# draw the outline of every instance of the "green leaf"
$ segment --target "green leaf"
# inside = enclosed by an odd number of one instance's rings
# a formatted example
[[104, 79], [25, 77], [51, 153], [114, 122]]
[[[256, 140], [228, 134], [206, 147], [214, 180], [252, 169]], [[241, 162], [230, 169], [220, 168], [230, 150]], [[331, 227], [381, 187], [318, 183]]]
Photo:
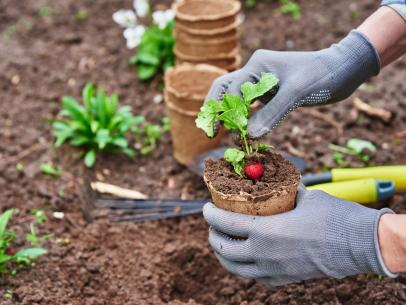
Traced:
[[94, 88], [93, 84], [89, 83], [87, 83], [82, 91], [82, 98], [85, 105], [88, 110], [90, 110], [92, 107], [92, 99], [94, 95]]
[[7, 254], [1, 254], [0, 252], [0, 273], [3, 270], [2, 265], [12, 260], [13, 260], [13, 256], [5, 255]]
[[95, 150], [89, 150], [86, 154], [84, 160], [85, 165], [90, 168], [95, 164], [96, 158], [96, 154]]
[[80, 105], [78, 103], [73, 97], [66, 96], [62, 98], [62, 102], [65, 109], [69, 114], [71, 118], [79, 122], [85, 126], [88, 126], [88, 123], [86, 115], [84, 108]]
[[128, 147], [128, 141], [124, 138], [115, 138], [117, 139], [113, 139], [112, 144], [119, 147], [124, 148]]
[[243, 171], [245, 154], [244, 152], [238, 149], [234, 148], [229, 148], [225, 151], [224, 155], [224, 159], [230, 163], [231, 163], [233, 167], [235, 172], [240, 176], [243, 176]]
[[157, 71], [158, 70], [158, 66], [149, 65], [143, 64], [139, 64], [138, 67], [137, 72], [138, 70], [138, 77], [142, 80], [147, 80], [153, 77]]
[[267, 144], [261, 143], [255, 143], [253, 146], [255, 150], [260, 152], [261, 151], [267, 151], [274, 148], [273, 146]]
[[1, 214], [0, 219], [0, 240], [4, 238], [3, 237], [7, 227], [7, 225], [10, 219], [11, 218], [14, 211], [13, 209], [9, 209], [7, 210]]
[[111, 138], [110, 139], [110, 134], [109, 130], [105, 129], [101, 129], [97, 131], [95, 140], [98, 144], [99, 149], [102, 150], [104, 149], [109, 142]]
[[132, 149], [128, 148], [124, 148], [123, 150], [122, 148], [123, 153], [130, 157], [131, 158], [133, 158], [135, 155], [134, 151]]
[[138, 51], [136, 55], [137, 57], [137, 62], [143, 64], [155, 66], [158, 66], [160, 62], [160, 57], [155, 54], [141, 50], [139, 51]]
[[205, 102], [201, 108], [197, 118], [195, 121], [196, 122], [196, 126], [201, 129], [205, 132], [207, 136], [211, 138], [214, 137], [214, 124], [215, 122], [218, 118], [218, 113], [224, 111], [223, 104], [223, 102], [221, 102], [214, 100], [209, 100]]
[[90, 125], [92, 133], [96, 134], [98, 129], [99, 129], [100, 125], [98, 121], [91, 121]]
[[85, 136], [78, 135], [69, 142], [74, 146], [82, 146], [91, 142], [91, 139]]
[[361, 139], [353, 138], [348, 141], [346, 146], [350, 149], [357, 153], [357, 154], [361, 154], [364, 150], [368, 150], [372, 152], [376, 152], [376, 148], [374, 144], [368, 141]]
[[96, 101], [96, 109], [97, 117], [101, 125], [101, 126], [106, 127], [106, 97], [104, 91], [105, 90], [99, 89], [97, 90]]
[[61, 168], [56, 168], [50, 163], [42, 163], [40, 166], [40, 171], [44, 174], [56, 177], [59, 177], [62, 173], [63, 172]]
[[42, 248], [27, 248], [29, 249], [24, 249], [17, 252], [14, 256], [14, 258], [36, 258], [43, 255], [47, 253], [47, 250], [46, 250]]
[[270, 73], [261, 73], [261, 77], [259, 81], [258, 82], [254, 84], [250, 82], [248, 82], [244, 83], [241, 87], [242, 94], [245, 102], [248, 105], [254, 100], [259, 97], [262, 96], [269, 91], [278, 84], [279, 80], [274, 74]]
[[66, 140], [73, 136], [73, 131], [70, 127], [66, 128], [67, 129], [57, 131], [54, 133], [56, 137], [55, 145], [56, 147], [60, 147]]

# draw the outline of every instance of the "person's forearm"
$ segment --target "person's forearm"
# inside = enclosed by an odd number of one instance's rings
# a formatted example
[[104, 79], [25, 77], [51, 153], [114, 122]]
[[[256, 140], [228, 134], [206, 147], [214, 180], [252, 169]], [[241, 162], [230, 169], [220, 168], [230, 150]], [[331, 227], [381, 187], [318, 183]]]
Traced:
[[367, 37], [376, 49], [381, 61], [381, 68], [392, 62], [401, 56], [406, 52], [406, 23], [400, 15], [392, 9], [384, 6], [380, 8], [360, 25], [357, 29]]
[[379, 244], [383, 259], [387, 268], [393, 273], [404, 272], [406, 271], [406, 215], [386, 214], [380, 218], [378, 229], [378, 234]]

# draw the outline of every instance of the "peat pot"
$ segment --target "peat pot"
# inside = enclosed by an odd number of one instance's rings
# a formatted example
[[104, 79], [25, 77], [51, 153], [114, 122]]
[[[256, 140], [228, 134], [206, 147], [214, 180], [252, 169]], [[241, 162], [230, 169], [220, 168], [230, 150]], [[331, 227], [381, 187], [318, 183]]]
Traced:
[[214, 30], [232, 28], [237, 23], [238, 17], [241, 7], [240, 1], [232, 0], [221, 1], [215, 0], [196, 0], [192, 1], [184, 1], [176, 3], [173, 5], [176, 21], [176, 26], [186, 31], [191, 33], [194, 31], [207, 31], [209, 32]]
[[205, 169], [204, 180], [211, 194], [213, 203], [218, 207], [229, 211], [251, 215], [266, 216], [273, 215], [289, 211], [294, 209], [297, 191], [298, 186], [300, 182], [300, 174], [293, 164], [283, 158], [279, 155], [275, 154], [277, 158], [273, 158], [272, 162], [281, 160], [281, 164], [275, 164], [279, 169], [289, 174], [279, 175], [281, 179], [276, 185], [271, 185], [266, 188], [266, 192], [259, 195], [253, 195], [246, 192], [242, 189], [238, 189], [233, 193], [221, 191], [220, 189], [222, 181], [218, 180], [221, 175], [220, 173], [209, 174], [207, 163]]
[[190, 165], [195, 157], [207, 151], [218, 147], [224, 133], [222, 130], [218, 136], [213, 139], [209, 139], [202, 130], [196, 127], [195, 120], [213, 81], [218, 77], [227, 73], [227, 71], [211, 65], [203, 64], [194, 65], [186, 64], [181, 64], [167, 70], [165, 74], [165, 102], [167, 114], [170, 119], [174, 158], [180, 163], [186, 165]]

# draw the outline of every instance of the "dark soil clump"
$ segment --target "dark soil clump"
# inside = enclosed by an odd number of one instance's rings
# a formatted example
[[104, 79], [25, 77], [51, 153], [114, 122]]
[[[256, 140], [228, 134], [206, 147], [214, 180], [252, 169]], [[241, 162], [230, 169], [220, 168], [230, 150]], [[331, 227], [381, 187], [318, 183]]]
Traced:
[[262, 176], [258, 181], [254, 181], [245, 177], [240, 177], [234, 170], [231, 164], [224, 159], [216, 160], [206, 160], [205, 175], [208, 181], [210, 181], [216, 190], [224, 194], [238, 194], [242, 192], [250, 194], [254, 197], [270, 194], [270, 197], [278, 195], [278, 191], [297, 183], [300, 178], [300, 174], [296, 168], [279, 154], [271, 152], [255, 153], [246, 160], [246, 164], [257, 162], [261, 163], [264, 168], [264, 172]]

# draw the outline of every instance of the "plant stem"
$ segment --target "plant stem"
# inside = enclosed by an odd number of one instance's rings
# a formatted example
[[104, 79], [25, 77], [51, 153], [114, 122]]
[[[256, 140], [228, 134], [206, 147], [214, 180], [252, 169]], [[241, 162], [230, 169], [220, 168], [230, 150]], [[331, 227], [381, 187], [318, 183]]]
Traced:
[[244, 150], [247, 155], [250, 155], [252, 152], [251, 148], [247, 141], [246, 136], [243, 134], [241, 134], [241, 138], [244, 144]]

